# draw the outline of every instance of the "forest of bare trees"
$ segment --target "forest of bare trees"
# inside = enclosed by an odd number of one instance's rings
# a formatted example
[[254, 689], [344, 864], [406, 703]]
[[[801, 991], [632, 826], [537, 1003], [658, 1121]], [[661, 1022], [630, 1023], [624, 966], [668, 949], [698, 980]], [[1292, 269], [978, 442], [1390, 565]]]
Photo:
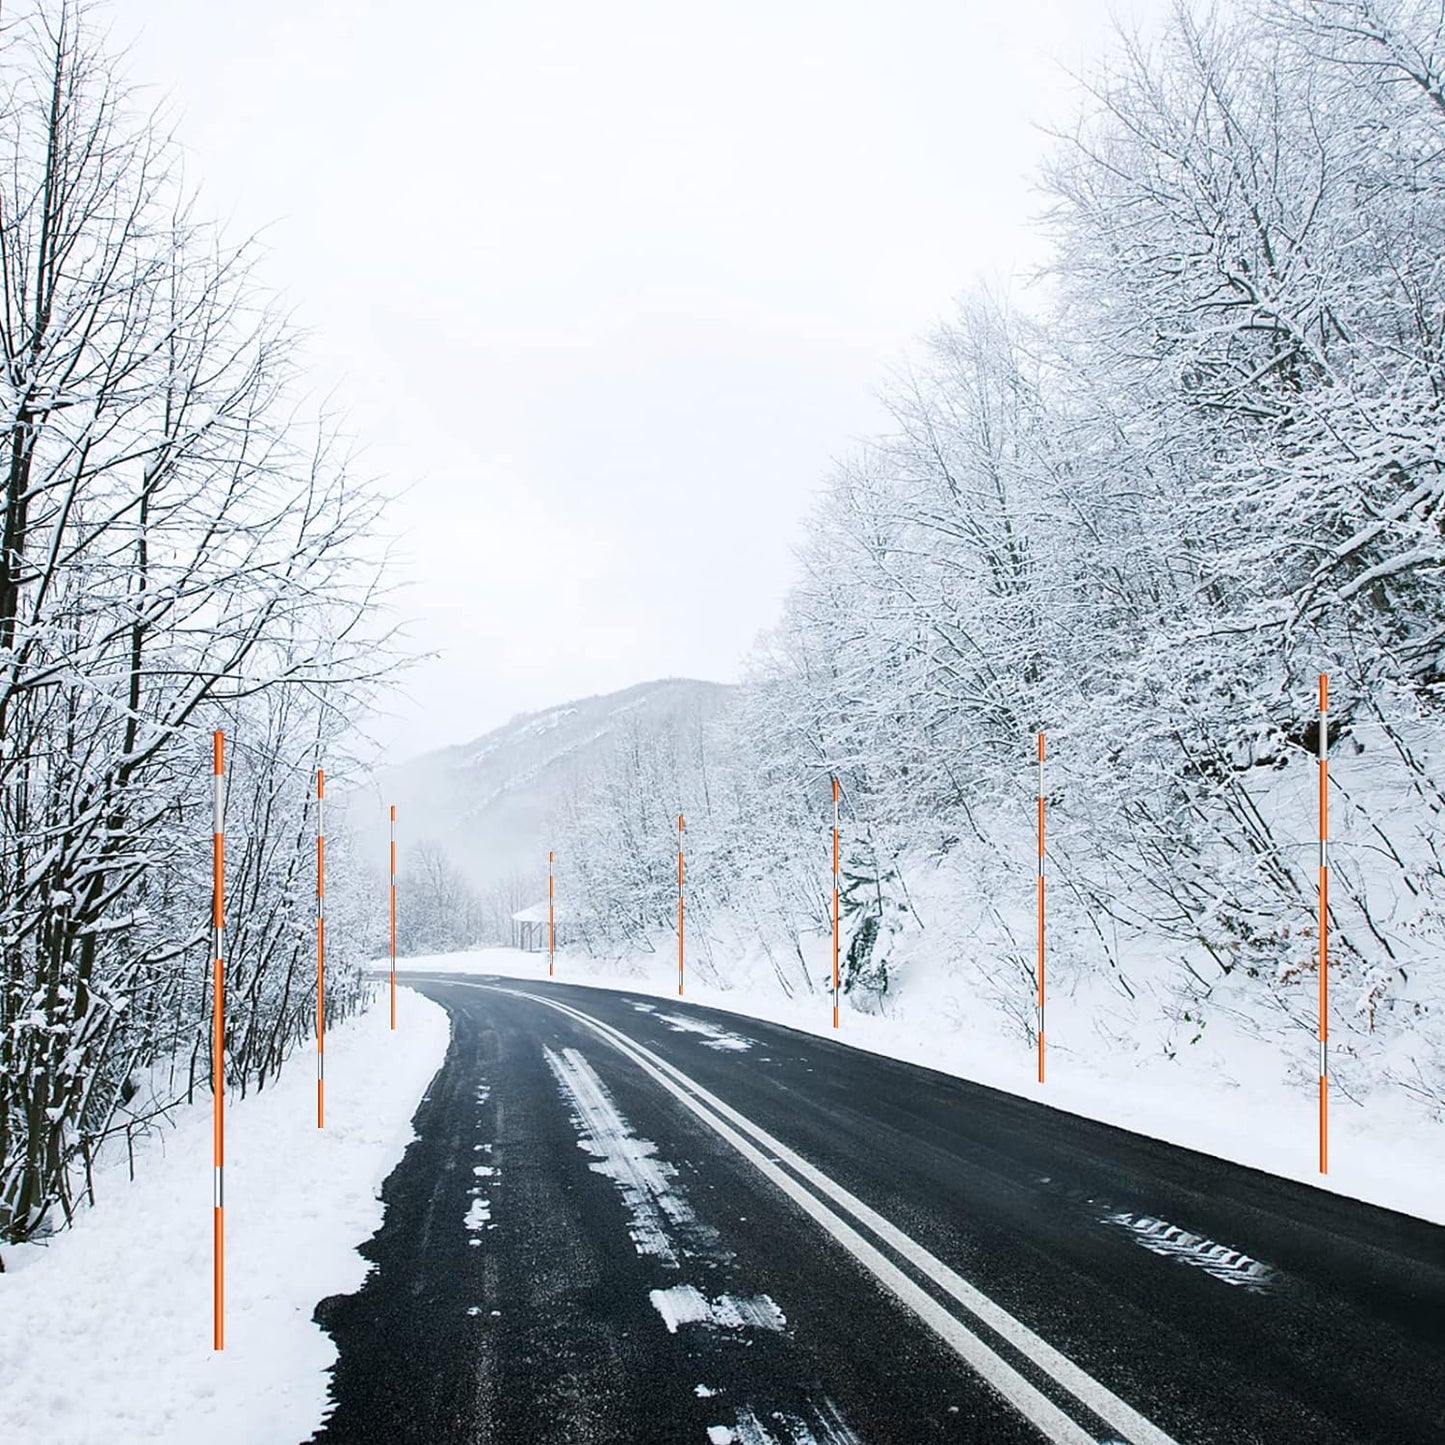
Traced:
[[[24, 1239], [68, 1215], [102, 1141], [137, 1127], [209, 1078], [210, 730], [227, 731], [231, 764], [228, 810], [227, 1077], [237, 1088], [259, 1087], [312, 1022], [314, 818], [307, 805], [316, 766], [330, 766], [357, 705], [389, 663], [372, 614], [382, 576], [369, 541], [381, 502], [353, 473], [346, 447], [326, 422], [299, 407], [297, 342], [274, 299], [253, 279], [251, 253], [196, 216], [181, 181], [178, 152], [107, 62], [88, 7], [66, 0], [0, 10], [0, 405], [4, 502], [0, 581], [0, 1239]], [[329, 1007], [343, 1015], [362, 988], [338, 921]], [[345, 840], [335, 841], [332, 868], [345, 868]]]

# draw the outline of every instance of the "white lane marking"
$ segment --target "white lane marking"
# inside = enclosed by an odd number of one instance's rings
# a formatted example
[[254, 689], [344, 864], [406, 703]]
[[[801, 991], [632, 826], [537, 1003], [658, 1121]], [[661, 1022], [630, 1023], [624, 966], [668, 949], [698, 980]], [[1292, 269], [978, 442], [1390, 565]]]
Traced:
[[[1057, 1445], [1096, 1445], [1096, 1440], [860, 1234], [747, 1139], [652, 1064], [656, 1056], [584, 1014], [535, 995], [520, 995], [567, 1013], [611, 1039], [612, 1043], [698, 1118], [727, 1141], [857, 1259], [1032, 1424]], [[677, 1072], [657, 1059], [671, 1073]], [[706, 1092], [696, 1086], [699, 1097]]]
[[[517, 990], [519, 995], [569, 1015], [609, 1041], [736, 1148], [838, 1240], [1049, 1439], [1069, 1445], [1097, 1445], [1094, 1439], [850, 1226], [779, 1167], [783, 1163], [846, 1210], [972, 1314], [995, 1331], [1120, 1434], [1129, 1445], [1178, 1445], [1171, 1437], [892, 1224], [767, 1132], [734, 1110], [650, 1050], [601, 1021], [557, 1001]], [[730, 1121], [768, 1151], [770, 1159], [722, 1120]]]
[[470, 1231], [480, 1231], [491, 1218], [490, 1209], [490, 1203], [488, 1199], [478, 1197], [473, 1199], [464, 1221], [465, 1227]]
[[678, 1267], [678, 1255], [668, 1232], [668, 1225], [687, 1225], [695, 1222], [691, 1208], [673, 1184], [676, 1172], [672, 1166], [656, 1158], [656, 1146], [650, 1141], [636, 1137], [617, 1109], [607, 1089], [580, 1052], [566, 1048], [559, 1054], [544, 1046], [544, 1055], [562, 1093], [571, 1103], [574, 1123], [579, 1131], [579, 1147], [597, 1158], [590, 1169], [614, 1180], [632, 1219], [628, 1231], [639, 1253], [654, 1256], [670, 1267]]
[[1267, 1293], [1277, 1281], [1278, 1275], [1274, 1269], [1252, 1257], [1153, 1217], [1129, 1212], [1114, 1212], [1105, 1216], [1103, 1221], [1126, 1229], [1137, 1244], [1151, 1252], [1203, 1270], [1212, 1277], [1232, 1286], [1241, 1287], [1253, 1293]]
[[754, 1042], [713, 1024], [680, 1015], [659, 1013], [655, 1016], [672, 1031], [701, 1035], [704, 1046], [719, 1051], [741, 1052], [751, 1050]]
[[786, 1328], [786, 1316], [768, 1295], [745, 1297], [724, 1294], [711, 1301], [691, 1284], [681, 1284], [665, 1290], [654, 1289], [649, 1292], [649, 1299], [662, 1317], [669, 1333], [676, 1333], [680, 1325], [697, 1323], [724, 1329], [756, 1328], [779, 1332]]

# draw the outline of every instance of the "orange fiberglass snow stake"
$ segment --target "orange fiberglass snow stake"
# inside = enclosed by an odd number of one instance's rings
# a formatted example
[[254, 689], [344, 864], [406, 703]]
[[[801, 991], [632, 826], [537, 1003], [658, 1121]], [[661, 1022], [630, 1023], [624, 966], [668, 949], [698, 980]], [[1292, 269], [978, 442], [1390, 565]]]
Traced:
[[1037, 825], [1037, 1021], [1038, 1083], [1045, 1083], [1045, 807], [1044, 784], [1045, 735], [1042, 731], [1037, 734], [1038, 782]]
[[318, 768], [316, 775], [317, 823], [316, 845], [317, 891], [316, 937], [317, 947], [316, 1041], [317, 1051], [317, 1128], [324, 1128], [324, 1040], [325, 1018], [324, 978], [325, 936], [324, 901], [324, 874], [325, 870], [323, 809], [324, 805], [324, 771]]
[[1318, 883], [1319, 917], [1318, 922], [1319, 944], [1318, 968], [1319, 976], [1319, 1173], [1328, 1173], [1328, 804], [1328, 676], [1321, 672], [1319, 679], [1318, 768], [1319, 812], [1319, 874]]
[[683, 997], [684, 987], [684, 899], [683, 895], [684, 875], [683, 837], [684, 829], [684, 818], [681, 812], [678, 816], [678, 906], [677, 910], [678, 956], [678, 995]]
[[834, 777], [832, 781], [833, 821], [832, 839], [833, 889], [832, 905], [833, 943], [832, 959], [833, 963], [832, 979], [833, 985], [833, 1028], [839, 1028], [840, 948], [840, 890], [839, 886], [840, 864], [839, 802], [840, 788], [838, 779]]
[[223, 825], [225, 782], [224, 733], [218, 729], [213, 736], [213, 1003], [212, 1054], [213, 1078], [213, 1252], [214, 1264], [213, 1287], [214, 1349], [220, 1352], [224, 1347], [224, 1062], [225, 1018], [223, 944], [224, 914], [224, 840]]
[[554, 852], [549, 849], [548, 862], [548, 971], [550, 978], [554, 973], [555, 937], [555, 926], [554, 903], [555, 896], [554, 881]]
[[396, 1027], [396, 827], [396, 807], [393, 803], [390, 807], [390, 887], [389, 892], [390, 976], [390, 1026], [393, 1031]]

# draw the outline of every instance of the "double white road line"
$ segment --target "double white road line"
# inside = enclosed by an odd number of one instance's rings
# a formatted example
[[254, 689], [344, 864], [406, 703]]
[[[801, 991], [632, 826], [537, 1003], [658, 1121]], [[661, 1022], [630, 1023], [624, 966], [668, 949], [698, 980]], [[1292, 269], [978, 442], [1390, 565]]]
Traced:
[[[1059, 1387], [1056, 1393], [1082, 1406], [1114, 1433], [1103, 1437], [1134, 1445], [1177, 1445], [1167, 1434], [911, 1238], [765, 1130], [735, 1110], [651, 1050], [602, 1021], [557, 1000], [514, 989], [500, 989], [564, 1013], [620, 1051], [799, 1206], [1049, 1440], [1060, 1445], [1100, 1445], [1100, 1435], [1077, 1420], [1027, 1378], [975, 1330], [980, 1323]], [[947, 1306], [879, 1247], [880, 1243], [951, 1302]]]

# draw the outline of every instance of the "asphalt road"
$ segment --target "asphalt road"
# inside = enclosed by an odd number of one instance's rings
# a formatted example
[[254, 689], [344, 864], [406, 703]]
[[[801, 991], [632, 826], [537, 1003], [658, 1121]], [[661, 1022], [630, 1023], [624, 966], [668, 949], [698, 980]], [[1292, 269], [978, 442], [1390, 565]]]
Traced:
[[316, 1445], [604, 1445], [809, 1445], [1127, 1441], [1131, 1445], [1441, 1445], [1445, 1440], [1445, 1230], [937, 1074], [779, 1027], [687, 1005], [564, 985], [412, 976], [412, 985], [449, 1009], [452, 1046], [415, 1119], [419, 1136], [385, 1185], [385, 1224], [363, 1251], [376, 1267], [359, 1293], [323, 1300], [316, 1315], [339, 1345], [332, 1413]]

